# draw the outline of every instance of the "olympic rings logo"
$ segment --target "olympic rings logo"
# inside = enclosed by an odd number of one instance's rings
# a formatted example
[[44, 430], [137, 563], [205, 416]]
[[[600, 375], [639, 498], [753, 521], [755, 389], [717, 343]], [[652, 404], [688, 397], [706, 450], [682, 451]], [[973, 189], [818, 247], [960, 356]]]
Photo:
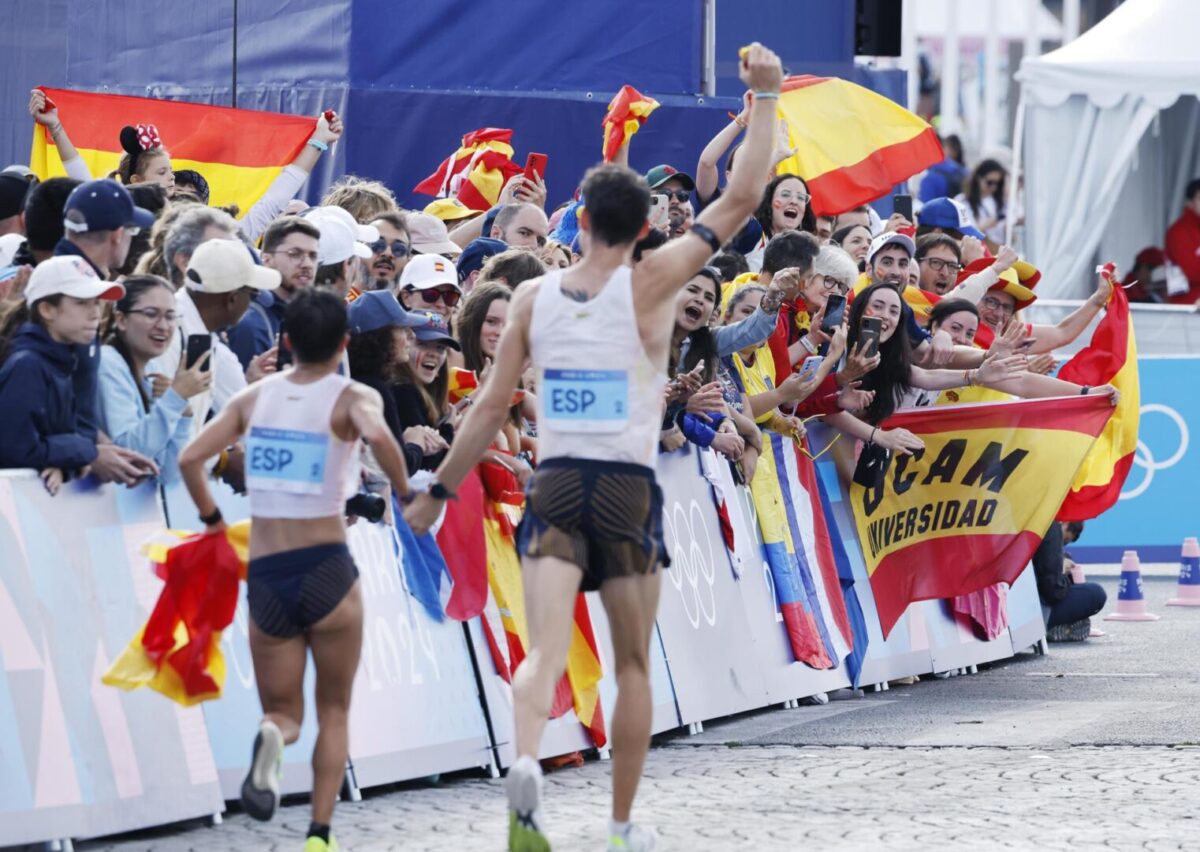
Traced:
[[1141, 407], [1140, 416], [1144, 418], [1147, 413], [1158, 413], [1164, 415], [1173, 422], [1179, 433], [1179, 445], [1173, 454], [1161, 461], [1157, 460], [1147, 444], [1139, 438], [1134, 457], [1134, 464], [1146, 471], [1141, 482], [1129, 490], [1122, 490], [1118, 500], [1133, 499], [1143, 494], [1150, 486], [1156, 472], [1171, 468], [1182, 460], [1188, 450], [1190, 435], [1187, 424], [1181, 415], [1171, 407], [1159, 404], [1149, 404]]
[[681, 503], [676, 502], [669, 513], [664, 510], [664, 522], [669, 531], [672, 544], [671, 569], [666, 572], [670, 581], [680, 593], [686, 616], [694, 629], [699, 629], [702, 617], [710, 627], [716, 624], [715, 561], [707, 521], [697, 501], [693, 499], [686, 511]]

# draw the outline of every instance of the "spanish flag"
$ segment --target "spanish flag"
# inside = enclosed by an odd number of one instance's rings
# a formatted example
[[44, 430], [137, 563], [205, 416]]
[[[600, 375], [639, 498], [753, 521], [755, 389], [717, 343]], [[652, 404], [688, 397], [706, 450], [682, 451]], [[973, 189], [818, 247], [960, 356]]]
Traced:
[[[485, 463], [478, 466], [487, 496], [484, 503], [483, 521], [487, 552], [488, 581], [505, 633], [504, 650], [490, 633], [487, 620], [482, 622], [497, 671], [504, 680], [511, 682], [511, 677], [525, 657], [528, 646], [528, 630], [524, 604], [523, 578], [515, 543], [515, 531], [524, 509], [524, 498], [516, 479], [508, 470], [494, 463]], [[604, 746], [607, 741], [598, 685], [603, 675], [597, 643], [584, 596], [581, 592], [576, 597], [573, 629], [564, 674], [557, 686], [549, 717], [557, 718], [572, 708], [598, 748]]]
[[854, 481], [849, 498], [885, 638], [910, 602], [955, 597], [1001, 582], [1012, 583], [1023, 570], [1052, 522], [1080, 466], [1113, 414], [1107, 396], [1072, 397], [917, 409], [898, 413], [883, 424], [883, 428], [906, 428], [925, 440], [925, 449], [910, 456], [895, 455], [869, 487]]
[[1114, 284], [1105, 316], [1095, 329], [1089, 346], [1080, 351], [1059, 369], [1058, 378], [1079, 384], [1094, 386], [1112, 383], [1122, 394], [1113, 416], [1083, 464], [1058, 514], [1058, 520], [1081, 521], [1096, 517], [1116, 503], [1133, 462], [1138, 440], [1140, 394], [1136, 344], [1131, 314], [1127, 298], [1120, 284], [1113, 279], [1116, 270], [1110, 262], [1102, 272]]
[[[138, 124], [155, 124], [174, 170], [191, 169], [202, 173], [211, 187], [210, 204], [217, 206], [236, 204], [245, 213], [264, 193], [281, 171], [296, 158], [316, 127], [314, 118], [163, 100], [46, 88], [42, 89], [56, 104], [68, 134], [95, 178], [103, 177], [116, 169], [123, 153], [120, 142], [121, 127]], [[29, 167], [42, 179], [67, 174], [47, 130], [39, 125], [35, 127]]]
[[238, 599], [239, 581], [246, 576], [250, 523], [246, 521], [229, 527], [223, 534], [191, 534], [169, 531], [170, 543], [154, 543], [144, 548], [164, 586], [150, 618], [104, 675], [101, 682], [129, 691], [146, 685], [185, 707], [221, 696], [226, 670], [220, 643], [223, 630], [232, 622]]
[[522, 170], [512, 159], [514, 151], [511, 145], [513, 131], [509, 129], [481, 128], [462, 136], [460, 149], [445, 159], [434, 173], [413, 188], [415, 192], [438, 197], [456, 198], [469, 208], [479, 211], [486, 211], [496, 204], [506, 182]]
[[895, 185], [945, 158], [935, 130], [926, 122], [894, 102], [863, 87], [841, 79], [805, 75], [786, 78], [778, 103], [778, 116], [787, 122], [789, 145], [798, 152], [778, 166], [779, 174], [797, 174], [805, 179], [812, 194], [811, 207], [817, 215], [835, 215], [890, 193]]
[[656, 100], [642, 94], [631, 86], [625, 84], [611, 101], [603, 121], [603, 158], [605, 162], [611, 162], [622, 145], [636, 134], [651, 113], [660, 106]]

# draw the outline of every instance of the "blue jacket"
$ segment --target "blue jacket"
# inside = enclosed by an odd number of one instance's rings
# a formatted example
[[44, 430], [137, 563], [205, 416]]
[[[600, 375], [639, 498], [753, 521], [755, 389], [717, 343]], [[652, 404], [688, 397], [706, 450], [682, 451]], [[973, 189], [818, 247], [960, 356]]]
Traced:
[[281, 325], [285, 303], [275, 298], [269, 291], [258, 291], [244, 315], [228, 332], [228, 341], [230, 349], [236, 354], [244, 371], [252, 359], [273, 347]]
[[[188, 404], [173, 388], [168, 388], [161, 398], [153, 401], [149, 413], [145, 410], [133, 373], [119, 352], [111, 346], [104, 346], [101, 351], [99, 382], [101, 426], [115, 444], [141, 453], [153, 459], [159, 465], [161, 482], [170, 483], [179, 479], [178, 456], [191, 437], [192, 417], [182, 415]], [[149, 381], [143, 380], [146, 391], [150, 391]]]
[[[100, 345], [98, 340], [90, 344], [74, 346], [76, 364], [73, 375], [73, 382], [76, 404], [78, 432], [95, 441], [99, 425], [99, 377]], [[82, 258], [92, 266], [100, 278], [107, 278], [106, 274], [86, 255], [80, 247], [65, 237], [55, 246], [54, 256], [76, 256]]]
[[80, 432], [73, 377], [79, 365], [76, 347], [55, 342], [42, 326], [26, 322], [15, 333], [6, 363], [0, 369], [0, 468], [32, 468], [38, 470], [55, 467], [70, 475], [94, 461], [97, 455], [96, 441]]

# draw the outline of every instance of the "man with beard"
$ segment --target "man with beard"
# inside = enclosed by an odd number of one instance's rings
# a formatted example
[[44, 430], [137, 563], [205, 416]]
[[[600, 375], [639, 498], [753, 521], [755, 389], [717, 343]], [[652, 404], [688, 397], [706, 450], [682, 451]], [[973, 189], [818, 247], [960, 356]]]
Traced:
[[668, 234], [673, 239], [683, 235], [687, 231], [694, 219], [694, 213], [691, 198], [695, 185], [693, 177], [665, 164], [654, 167], [645, 176], [653, 194], [666, 196], [668, 201]]
[[957, 242], [946, 234], [930, 233], [917, 238], [915, 258], [920, 269], [919, 284], [920, 289], [943, 296], [955, 285], [957, 274], [962, 267], [961, 252]]
[[388, 290], [394, 293], [400, 277], [411, 256], [411, 238], [403, 216], [398, 213], [388, 212], [380, 215], [369, 223], [379, 231], [379, 238], [369, 245], [373, 256], [367, 261], [368, 275], [367, 290]]
[[318, 262], [320, 232], [315, 225], [297, 216], [284, 216], [275, 220], [268, 228], [263, 237], [262, 265], [280, 272], [280, 285], [273, 292], [260, 291], [238, 323], [228, 332], [229, 344], [245, 370], [249, 365], [251, 360], [274, 346], [286, 306], [298, 291], [312, 286]]

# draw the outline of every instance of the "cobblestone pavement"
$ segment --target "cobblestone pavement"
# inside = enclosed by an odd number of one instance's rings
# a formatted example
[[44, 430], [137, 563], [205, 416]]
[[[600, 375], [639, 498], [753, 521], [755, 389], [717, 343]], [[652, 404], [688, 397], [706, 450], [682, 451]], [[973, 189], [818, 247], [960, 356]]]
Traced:
[[[802, 845], [831, 850], [1034, 849], [1184, 850], [1200, 848], [1200, 821], [1196, 807], [1200, 778], [1200, 748], [1127, 747], [1050, 750], [983, 748], [737, 747], [693, 746], [677, 741], [652, 751], [636, 814], [658, 828], [663, 850], [790, 849]], [[355, 850], [497, 850], [503, 848], [504, 802], [500, 782], [458, 777], [435, 786], [407, 786], [338, 807], [337, 832], [343, 848]], [[87, 844], [77, 848], [125, 850], [300, 850], [307, 821], [307, 806], [299, 803], [284, 808], [273, 824], [258, 824], [242, 815], [229, 816], [223, 825], [142, 834], [111, 845]], [[546, 804], [550, 835], [558, 850], [603, 849], [609, 764], [592, 761], [583, 767], [549, 774]]]

